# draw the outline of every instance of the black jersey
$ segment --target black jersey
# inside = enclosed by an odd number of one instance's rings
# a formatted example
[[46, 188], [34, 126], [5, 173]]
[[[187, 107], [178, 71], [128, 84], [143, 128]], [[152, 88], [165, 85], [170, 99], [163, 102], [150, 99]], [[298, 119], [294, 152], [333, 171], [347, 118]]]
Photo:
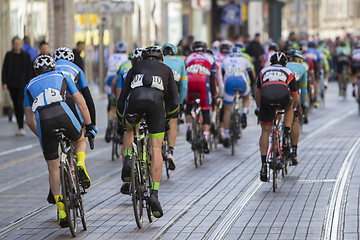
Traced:
[[129, 95], [136, 89], [139, 91], [146, 90], [146, 88], [153, 88], [158, 90], [162, 92], [165, 104], [166, 112], [169, 114], [174, 112], [178, 109], [179, 101], [179, 97], [175, 80], [172, 71], [169, 67], [162, 63], [154, 60], [145, 60], [136, 63], [129, 71], [126, 77], [125, 82], [118, 101], [118, 112], [122, 115], [124, 111], [125, 102]]

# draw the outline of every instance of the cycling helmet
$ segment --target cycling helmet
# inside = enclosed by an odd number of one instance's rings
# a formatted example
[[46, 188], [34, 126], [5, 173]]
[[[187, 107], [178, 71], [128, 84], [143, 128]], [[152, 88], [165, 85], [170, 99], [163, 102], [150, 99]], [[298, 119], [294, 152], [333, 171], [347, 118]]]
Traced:
[[307, 42], [303, 40], [304, 41], [300, 41], [299, 46], [300, 51], [305, 52], [307, 51], [308, 47], [307, 46]]
[[162, 50], [164, 55], [176, 55], [177, 53], [177, 49], [174, 45], [170, 43], [167, 43], [162, 46]]
[[206, 52], [207, 46], [207, 45], [204, 41], [199, 40], [195, 41], [192, 45], [193, 51], [196, 52]]
[[327, 46], [325, 41], [319, 41], [318, 46], [321, 47], [326, 47]]
[[37, 75], [39, 75], [50, 71], [54, 71], [55, 69], [55, 61], [51, 56], [47, 55], [40, 55], [34, 60], [33, 65], [34, 70]]
[[220, 47], [220, 52], [226, 54], [230, 53], [229, 52], [229, 51], [233, 45], [230, 41], [226, 40], [225, 40], [221, 42]]
[[142, 54], [144, 50], [143, 48], [138, 48], [134, 49], [131, 55], [131, 60], [142, 60]]
[[277, 48], [277, 44], [273, 43], [272, 42], [269, 46], [269, 52], [271, 50], [278, 51]]
[[143, 52], [142, 53], [142, 58], [145, 60], [150, 59], [148, 60], [152, 60], [163, 61], [164, 59], [163, 53], [159, 47], [151, 46], [146, 48], [145, 48]]
[[127, 51], [127, 47], [126, 43], [122, 42], [118, 42], [115, 47], [115, 52], [118, 53], [125, 53]]
[[310, 48], [316, 48], [316, 42], [314, 41], [309, 41], [308, 46]]
[[57, 49], [54, 51], [54, 60], [56, 61], [60, 59], [69, 60], [67, 61], [73, 62], [74, 60], [74, 55], [72, 50], [66, 47], [62, 47]]
[[242, 51], [240, 47], [235, 46], [231, 48], [229, 54], [231, 55], [229, 56], [235, 57], [233, 56], [237, 57], [240, 57], [242, 55]]
[[235, 46], [240, 47], [243, 53], [244, 52], [246, 51], [246, 48], [244, 44], [240, 42], [239, 42], [235, 44]]
[[343, 40], [340, 42], [340, 46], [345, 47], [346, 46], [346, 42], [347, 41]]
[[303, 60], [303, 56], [301, 52], [299, 50], [295, 50], [293, 49], [289, 51], [288, 52], [287, 54], [288, 58], [292, 59], [297, 58], [298, 58], [302, 60]]
[[212, 44], [212, 48], [216, 50], [218, 50], [220, 46], [220, 41], [218, 40], [214, 41]]
[[286, 66], [286, 64], [288, 61], [288, 60], [284, 53], [280, 52], [276, 52], [271, 56], [270, 61], [271, 65], [275, 64], [279, 64], [283, 66]]

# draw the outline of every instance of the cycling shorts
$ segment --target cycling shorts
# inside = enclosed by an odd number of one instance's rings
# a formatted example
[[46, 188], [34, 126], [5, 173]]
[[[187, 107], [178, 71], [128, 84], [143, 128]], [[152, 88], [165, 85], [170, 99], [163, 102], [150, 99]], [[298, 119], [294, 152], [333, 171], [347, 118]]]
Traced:
[[145, 119], [148, 127], [149, 133], [149, 137], [152, 139], [160, 139], [164, 137], [165, 125], [165, 115], [164, 100], [164, 96], [163, 92], [159, 90], [154, 88], [144, 87], [137, 87], [131, 91], [130, 95], [129, 95], [127, 107], [125, 111], [125, 114], [135, 113], [141, 116], [145, 113]]
[[235, 93], [234, 94], [234, 89], [240, 89], [240, 97], [246, 98], [245, 97], [249, 96], [251, 89], [250, 91], [250, 87], [247, 81], [247, 79], [242, 78], [244, 77], [238, 76], [240, 77], [227, 77], [225, 80], [225, 85], [224, 90], [225, 88], [224, 97], [224, 102], [227, 104], [232, 104]]
[[266, 125], [272, 125], [272, 123], [274, 119], [276, 110], [275, 108], [270, 105], [273, 104], [280, 104], [280, 109], [288, 109], [291, 105], [292, 101], [291, 100], [290, 94], [287, 86], [278, 84], [271, 84], [273, 85], [268, 85], [261, 88], [261, 97], [259, 119], [260, 123]]
[[42, 149], [45, 160], [54, 160], [59, 157], [58, 152], [58, 142], [57, 137], [53, 134], [53, 130], [59, 128], [64, 128], [65, 130], [64, 135], [68, 138], [73, 141], [77, 141], [81, 137], [82, 131], [81, 124], [77, 119], [73, 112], [68, 105], [64, 102], [56, 102], [41, 108], [35, 112], [37, 127], [37, 132], [38, 136]]
[[342, 62], [338, 62], [337, 65], [337, 72], [338, 74], [342, 74], [343, 67], [347, 67], [349, 64], [349, 62], [341, 61]]
[[360, 73], [360, 62], [356, 61], [353, 61], [351, 65], [351, 70], [353, 75], [358, 74], [356, 73]]
[[193, 74], [188, 74], [188, 91], [186, 99], [186, 103], [191, 104], [194, 102], [194, 99], [199, 98], [200, 100], [200, 105], [202, 110], [209, 110], [211, 107], [211, 100], [210, 81], [209, 76], [205, 75]]

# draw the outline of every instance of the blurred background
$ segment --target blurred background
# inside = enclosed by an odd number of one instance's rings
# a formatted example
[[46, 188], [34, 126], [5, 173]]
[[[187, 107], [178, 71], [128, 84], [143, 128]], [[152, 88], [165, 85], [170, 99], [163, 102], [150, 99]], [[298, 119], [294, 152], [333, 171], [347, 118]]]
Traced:
[[[290, 32], [296, 32], [299, 38], [304, 38], [311, 40], [343, 38], [350, 34], [354, 36], [360, 35], [360, 0], [0, 0], [0, 63], [1, 67], [5, 55], [11, 48], [11, 39], [15, 36], [22, 38], [27, 35], [30, 39], [30, 44], [38, 49], [41, 42], [46, 41], [50, 48], [50, 54], [55, 49], [62, 46], [75, 47], [77, 42], [84, 41], [86, 48], [80, 55], [84, 58], [86, 78], [90, 84], [97, 85], [103, 80], [99, 75], [99, 70], [106, 64], [104, 60], [113, 52], [114, 46], [118, 41], [126, 42], [130, 52], [134, 47], [153, 45], [161, 45], [167, 42], [177, 45], [182, 44], [186, 45], [189, 36], [206, 41], [209, 45], [216, 40], [230, 39], [234, 41], [237, 39], [246, 42], [253, 38], [256, 33], [260, 33], [262, 43], [287, 41]], [[3, 108], [6, 103], [4, 91], [0, 88], [0, 117], [3, 113]], [[99, 55], [99, 49], [104, 53]]]

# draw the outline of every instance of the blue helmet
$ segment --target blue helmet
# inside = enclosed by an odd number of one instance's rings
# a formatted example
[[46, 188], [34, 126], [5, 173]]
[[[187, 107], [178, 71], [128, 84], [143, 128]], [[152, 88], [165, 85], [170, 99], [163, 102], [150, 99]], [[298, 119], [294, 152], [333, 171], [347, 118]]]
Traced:
[[162, 46], [162, 50], [164, 55], [176, 55], [178, 51], [177, 50], [176, 46], [170, 43], [167, 43]]
[[295, 58], [299, 58], [299, 59], [303, 60], [304, 58], [302, 54], [299, 50], [291, 49], [293, 50], [290, 50], [287, 54], [289, 59], [290, 58], [291, 60]]

